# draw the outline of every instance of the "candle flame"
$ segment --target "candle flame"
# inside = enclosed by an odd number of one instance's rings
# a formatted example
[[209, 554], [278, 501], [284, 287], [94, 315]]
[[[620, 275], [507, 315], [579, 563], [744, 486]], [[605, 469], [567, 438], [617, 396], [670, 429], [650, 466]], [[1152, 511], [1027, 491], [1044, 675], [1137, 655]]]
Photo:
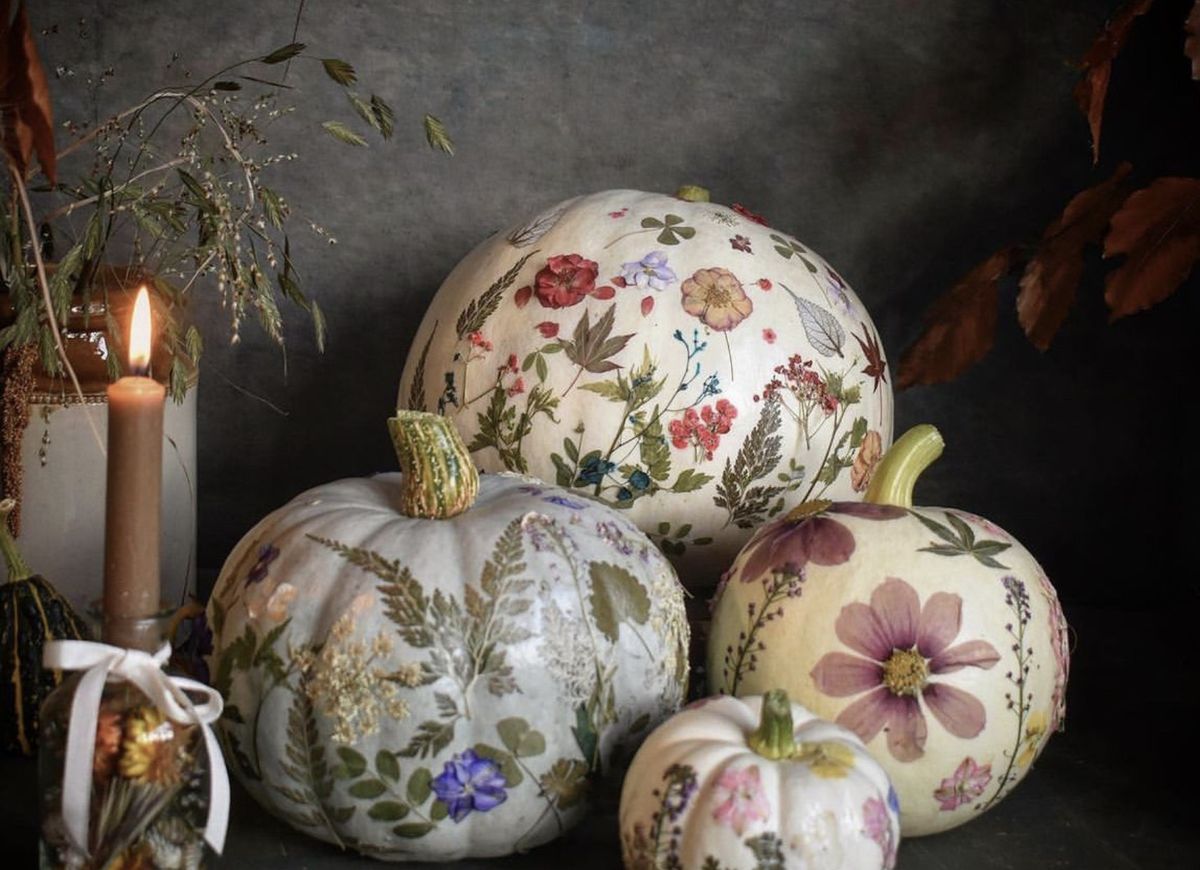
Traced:
[[143, 285], [138, 292], [132, 315], [129, 350], [129, 365], [132, 373], [136, 375], [148, 375], [150, 366], [152, 322], [147, 288]]

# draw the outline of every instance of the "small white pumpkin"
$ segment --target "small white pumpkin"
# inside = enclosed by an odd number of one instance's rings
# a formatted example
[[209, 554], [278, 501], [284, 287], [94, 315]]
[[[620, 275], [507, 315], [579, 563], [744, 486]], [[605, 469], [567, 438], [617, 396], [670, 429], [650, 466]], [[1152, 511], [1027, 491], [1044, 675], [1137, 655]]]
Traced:
[[930, 834], [960, 825], [993, 806], [1017, 785], [1064, 718], [1069, 655], [1066, 624], [1054, 588], [1030, 553], [1002, 529], [970, 512], [911, 506], [915, 479], [942, 451], [941, 437], [933, 427], [920, 425], [900, 439], [879, 465], [865, 503], [811, 503], [760, 529], [735, 562], [715, 602], [708, 652], [709, 691], [738, 695], [781, 685], [808, 708], [857, 732], [885, 768], [899, 793], [904, 835]]
[[452, 415], [482, 469], [525, 472], [590, 495], [624, 511], [673, 559], [686, 586], [711, 589], [756, 525], [807, 498], [852, 498], [864, 489], [872, 466], [892, 439], [892, 397], [886, 363], [876, 330], [860, 300], [830, 265], [790, 235], [768, 227], [756, 214], [711, 203], [700, 188], [687, 188], [676, 197], [628, 190], [608, 191], [570, 199], [481, 243], [450, 273], [432, 301], [412, 344], [400, 385], [399, 406]]
[[685, 691], [688, 635], [681, 589], [667, 560], [627, 519], [600, 505], [517, 475], [478, 476], [458, 435], [443, 416], [402, 413], [390, 421], [404, 473], [340, 481], [311, 489], [260, 522], [232, 552], [218, 581], [207, 612], [214, 635], [213, 682], [227, 700], [220, 731], [234, 772], [261, 805], [307, 834], [386, 860], [436, 860], [503, 855], [545, 843], [582, 818], [591, 774], [603, 770], [618, 749], [627, 754], [648, 728], [678, 708]]
[[620, 802], [620, 825], [624, 863], [627, 870], [657, 870], [674, 867], [731, 870], [771, 867], [802, 867], [806, 870], [884, 870], [893, 867], [900, 835], [896, 796], [884, 772], [852, 733], [789, 702], [786, 692], [774, 689], [763, 696], [710, 698], [693, 704], [660, 726], [643, 744], [626, 775]]

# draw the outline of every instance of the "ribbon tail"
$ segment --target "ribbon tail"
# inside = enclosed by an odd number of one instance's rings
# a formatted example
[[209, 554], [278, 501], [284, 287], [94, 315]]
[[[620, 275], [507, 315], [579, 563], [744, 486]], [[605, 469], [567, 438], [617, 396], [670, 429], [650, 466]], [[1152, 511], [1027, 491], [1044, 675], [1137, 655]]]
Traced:
[[100, 702], [108, 671], [107, 662], [85, 672], [77, 687], [72, 702], [64, 763], [62, 795], [62, 815], [67, 834], [78, 851], [85, 856], [90, 855], [88, 834], [94, 754]]
[[202, 724], [201, 728], [208, 757], [210, 781], [208, 817], [204, 834], [205, 840], [218, 855], [222, 852], [226, 836], [230, 807], [230, 788], [228, 776], [219, 745], [212, 728], [206, 724]]

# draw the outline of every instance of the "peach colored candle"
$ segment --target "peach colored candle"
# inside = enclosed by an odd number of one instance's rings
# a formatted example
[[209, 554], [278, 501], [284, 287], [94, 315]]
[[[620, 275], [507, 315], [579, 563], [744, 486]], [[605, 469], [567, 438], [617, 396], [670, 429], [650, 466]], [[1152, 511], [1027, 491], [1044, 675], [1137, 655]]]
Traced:
[[146, 649], [160, 641], [151, 631], [139, 631], [130, 622], [157, 614], [160, 604], [160, 532], [164, 387], [149, 376], [152, 325], [147, 291], [140, 289], [133, 311], [130, 341], [129, 375], [108, 386], [108, 439], [104, 595], [104, 640], [114, 645]]

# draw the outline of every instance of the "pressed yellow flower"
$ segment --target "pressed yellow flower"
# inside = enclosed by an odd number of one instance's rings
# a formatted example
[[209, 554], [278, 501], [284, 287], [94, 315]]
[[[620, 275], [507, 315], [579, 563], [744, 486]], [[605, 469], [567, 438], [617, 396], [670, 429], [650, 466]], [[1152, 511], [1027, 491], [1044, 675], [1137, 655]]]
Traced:
[[823, 778], [837, 779], [846, 777], [854, 765], [855, 760], [852, 750], [845, 744], [833, 741], [816, 741], [812, 742], [800, 742], [792, 759], [806, 763], [816, 775]]
[[123, 777], [141, 783], [174, 784], [180, 780], [180, 748], [178, 738], [184, 729], [169, 721], [161, 711], [152, 707], [139, 707], [130, 712], [126, 720], [119, 771]]
[[1023, 767], [1028, 765], [1033, 761], [1042, 738], [1047, 730], [1047, 714], [1041, 710], [1033, 712], [1026, 723], [1021, 752], [1017, 759], [1017, 764]]
[[399, 665], [389, 676], [389, 679], [407, 688], [414, 688], [422, 685], [424, 674], [422, 666], [419, 662], [408, 662]]

